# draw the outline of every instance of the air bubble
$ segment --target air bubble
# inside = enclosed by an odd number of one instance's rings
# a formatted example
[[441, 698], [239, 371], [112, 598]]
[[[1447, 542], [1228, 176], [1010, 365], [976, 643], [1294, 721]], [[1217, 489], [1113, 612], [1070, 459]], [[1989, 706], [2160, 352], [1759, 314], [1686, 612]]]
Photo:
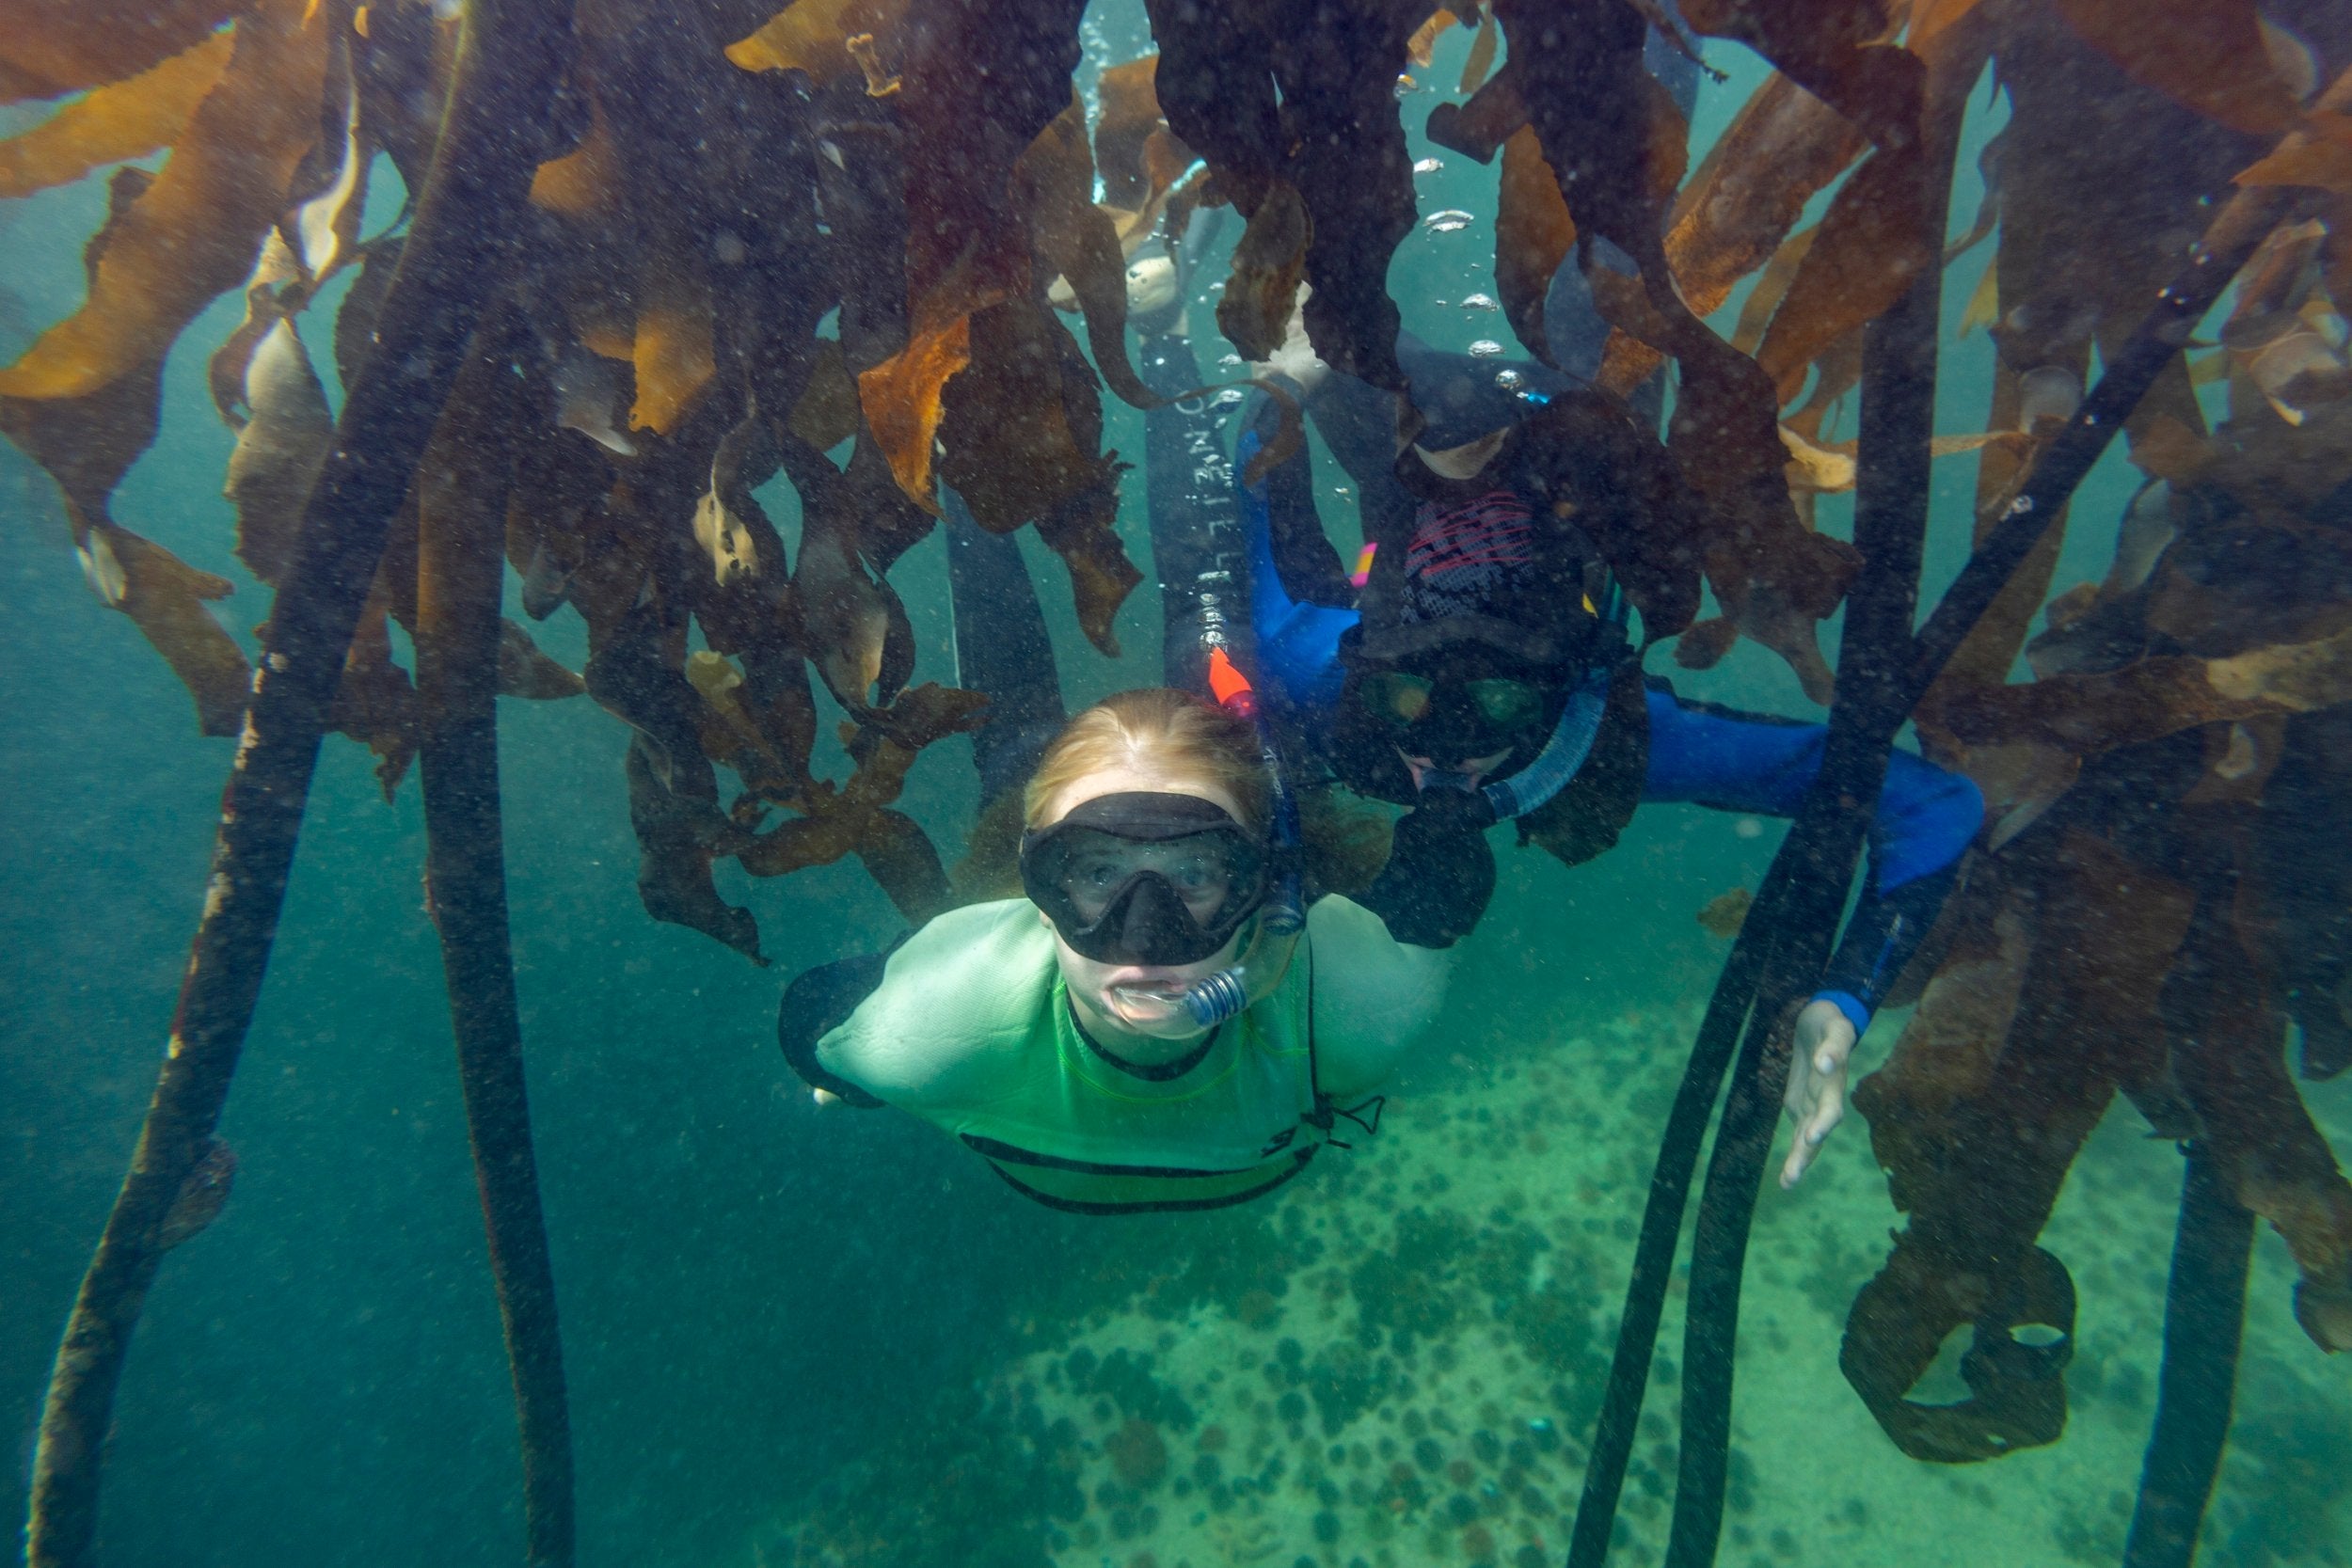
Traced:
[[1474, 220], [1474, 215], [1468, 212], [1456, 209], [1447, 209], [1432, 214], [1423, 223], [1430, 231], [1437, 233], [1451, 233], [1459, 231], [1470, 227]]
[[1402, 99], [1419, 90], [1419, 83], [1410, 74], [1400, 74], [1396, 79], [1393, 91], [1396, 98]]
[[1506, 391], [1516, 391], [1522, 386], [1523, 376], [1517, 371], [1506, 368], [1497, 372], [1494, 380], [1497, 387]]
[[1439, 171], [1444, 166], [1442, 159], [1432, 156], [1421, 159], [1412, 166], [1412, 171], [1416, 174], [1431, 174]]
[[1483, 293], [1474, 293], [1464, 297], [1460, 303], [1460, 308], [1465, 309], [1492, 311], [1500, 309], [1498, 302], [1491, 296]]
[[1470, 343], [1468, 353], [1475, 357], [1489, 357], [1502, 355], [1505, 352], [1504, 345], [1491, 339], [1482, 339]]

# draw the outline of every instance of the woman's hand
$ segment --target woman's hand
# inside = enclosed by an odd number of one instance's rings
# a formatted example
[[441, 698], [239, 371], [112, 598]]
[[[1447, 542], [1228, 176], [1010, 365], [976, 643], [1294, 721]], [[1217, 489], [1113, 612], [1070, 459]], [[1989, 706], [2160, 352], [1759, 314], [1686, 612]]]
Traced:
[[1849, 1059], [1857, 1038], [1852, 1023], [1834, 1003], [1816, 999], [1799, 1012], [1793, 1030], [1790, 1070], [1785, 1095], [1785, 1106], [1797, 1133], [1779, 1178], [1783, 1189], [1794, 1188], [1817, 1157], [1820, 1145], [1844, 1116]]

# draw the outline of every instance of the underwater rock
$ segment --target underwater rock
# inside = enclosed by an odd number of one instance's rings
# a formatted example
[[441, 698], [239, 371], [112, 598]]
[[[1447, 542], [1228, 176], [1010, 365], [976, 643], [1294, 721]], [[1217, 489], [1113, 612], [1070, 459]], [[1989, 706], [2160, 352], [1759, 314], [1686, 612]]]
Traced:
[[1375, 1359], [1356, 1342], [1335, 1341], [1317, 1355], [1304, 1374], [1305, 1386], [1318, 1414], [1326, 1437], [1335, 1437], [1352, 1421], [1386, 1401], [1395, 1390], [1394, 1364], [1386, 1357]]
[[1064, 1371], [1074, 1393], [1099, 1395], [1128, 1418], [1188, 1431], [1198, 1419], [1192, 1407], [1176, 1389], [1153, 1375], [1152, 1355], [1119, 1349], [1098, 1361], [1082, 1346], [1064, 1362]]
[[1461, 1315], [1460, 1291], [1448, 1287], [1464, 1243], [1454, 1227], [1417, 1208], [1399, 1216], [1394, 1247], [1367, 1256], [1350, 1274], [1350, 1287], [1362, 1324], [1390, 1332], [1399, 1354], [1409, 1354], [1415, 1338], [1440, 1336], [1453, 1327]]
[[1165, 1477], [1168, 1467], [1168, 1452], [1157, 1428], [1146, 1419], [1131, 1418], [1105, 1442], [1104, 1449], [1121, 1483], [1138, 1492], [1155, 1486]]

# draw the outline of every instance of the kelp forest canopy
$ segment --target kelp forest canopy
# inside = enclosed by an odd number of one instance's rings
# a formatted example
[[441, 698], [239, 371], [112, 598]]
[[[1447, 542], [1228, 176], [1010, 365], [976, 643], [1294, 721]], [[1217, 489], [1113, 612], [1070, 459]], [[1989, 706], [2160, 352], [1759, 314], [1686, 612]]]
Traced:
[[[2297, 1315], [2320, 1348], [2352, 1348], [2352, 1192], [2298, 1096], [2284, 1041], [2312, 1079], [2352, 1066], [2352, 8], [2314, 0], [1146, 0], [1156, 54], [1084, 71], [1076, 0], [580, 0], [575, 52], [487, 318], [519, 343], [510, 379], [459, 378], [396, 516], [330, 714], [395, 790], [433, 718], [398, 653], [420, 617], [420, 530], [494, 493], [518, 594], [495, 649], [502, 695], [592, 702], [627, 721], [626, 788], [645, 910], [762, 959], [753, 915], [721, 897], [714, 863], [771, 878], [855, 855], [910, 923], [951, 900], [940, 846], [896, 803], [918, 752], [981, 721], [991, 694], [913, 683], [915, 634], [889, 574], [957, 498], [990, 533], [1030, 528], [1064, 566], [1077, 626], [1106, 655], [1140, 572], [1113, 527], [1131, 465], [1105, 446], [1105, 400], [1157, 405], [1130, 356], [1128, 265], [1145, 246], [1182, 247], [1198, 212], [1235, 214], [1214, 326], [1284, 416], [1268, 462], [1305, 438], [1298, 403], [1276, 369], [1296, 314], [1319, 359], [1393, 396], [1400, 452], [1422, 429], [1388, 275], [1420, 213], [1404, 118], [1495, 174], [1493, 293], [1526, 355], [1561, 363], [1548, 309], [1573, 278], [1608, 327], [1591, 379], [1630, 408], [1664, 376], [1663, 479], [1649, 507], [1597, 540], [1650, 639], [1703, 670], [1745, 637], [1784, 659], [1818, 703], [1835, 692], [1819, 637], [1861, 565], [1852, 545], [1814, 526], [1817, 499], [1858, 484], [1851, 413], [1867, 327], [1940, 268], [1982, 265], [1962, 322], [1995, 344], [1994, 389], [1977, 427], [1937, 436], [1937, 455], [1973, 454], [1980, 541], [2233, 192], [2277, 192], [2284, 214], [2216, 315], [2174, 351], [2123, 428], [2139, 488], [2104, 579], [2050, 597], [2064, 525], [2046, 532], [1915, 711], [1923, 748], [1978, 781], [1994, 809], [1895, 1054], [1857, 1099], [1909, 1226], [1851, 1319], [1845, 1368], [1894, 1440], [1920, 1457], [1972, 1460], [2058, 1435], [2063, 1381], [1991, 1370], [1961, 1406], [1904, 1399], [1954, 1326], [2072, 1319], [2065, 1268], [2033, 1244], [2076, 1149], [2119, 1091], [2164, 1135], [2198, 1140], [2239, 1202], [2282, 1232], [2301, 1271]], [[218, 547], [276, 586], [337, 427], [322, 370], [347, 387], [367, 363], [411, 214], [365, 229], [372, 181], [425, 187], [463, 24], [452, 0], [0, 0], [0, 102], [57, 106], [0, 147], [0, 198], [103, 179], [108, 212], [86, 248], [87, 298], [0, 372], [0, 427], [57, 483], [90, 588], [169, 661], [207, 735], [238, 734], [253, 682], [222, 576], [144, 537], [111, 497], [157, 434], [164, 359], [201, 310], [241, 291], [244, 320], [208, 362], [237, 528]], [[1772, 71], [1695, 160], [1685, 109], [1644, 64], [1653, 32], [1688, 53], [1742, 45]], [[1963, 119], [1990, 90], [2008, 117], [1980, 157], [1985, 200], [1947, 244], [1940, 216]], [[1538, 411], [1521, 437], [1529, 472], [1573, 469], [1578, 423]], [[1400, 93], [1450, 27], [1474, 34], [1462, 79]], [[540, 651], [529, 625], [570, 610], [587, 627], [580, 672]], [[846, 715], [847, 778], [819, 776], [818, 682]], [[754, 497], [781, 474], [798, 513], [796, 544]]]

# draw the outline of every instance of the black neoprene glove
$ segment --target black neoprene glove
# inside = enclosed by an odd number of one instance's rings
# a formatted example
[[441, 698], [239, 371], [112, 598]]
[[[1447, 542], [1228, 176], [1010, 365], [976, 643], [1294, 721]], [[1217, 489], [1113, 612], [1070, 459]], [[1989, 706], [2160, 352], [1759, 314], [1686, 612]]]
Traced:
[[1498, 818], [1483, 794], [1473, 790], [1434, 789], [1422, 793], [1415, 807], [1397, 821], [1390, 859], [1360, 902], [1382, 919], [1394, 941], [1411, 945], [1443, 949], [1472, 930], [1493, 895], [1497, 874], [1493, 852], [1483, 834]]
[[787, 990], [779, 1010], [778, 1037], [787, 1062], [805, 1084], [834, 1094], [849, 1104], [864, 1108], [879, 1107], [882, 1102], [863, 1088], [825, 1069], [816, 1055], [818, 1040], [845, 1021], [881, 983], [887, 957], [887, 953], [853, 957], [817, 967], [797, 977]]

